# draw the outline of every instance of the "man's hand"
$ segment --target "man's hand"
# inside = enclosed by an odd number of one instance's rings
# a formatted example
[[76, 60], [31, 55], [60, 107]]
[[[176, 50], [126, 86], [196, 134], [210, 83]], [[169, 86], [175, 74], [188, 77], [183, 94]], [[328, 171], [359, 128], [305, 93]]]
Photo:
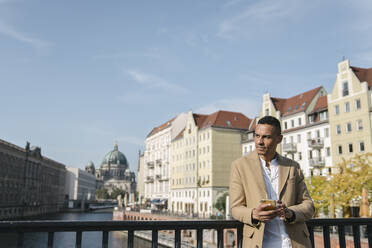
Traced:
[[277, 201], [278, 205], [277, 206], [280, 212], [279, 215], [282, 220], [286, 219], [287, 220], [292, 220], [294, 216], [294, 212], [286, 207], [286, 205], [280, 201]]
[[252, 214], [252, 221], [254, 222], [258, 222], [258, 221], [262, 222], [266, 222], [280, 215], [280, 209], [270, 210], [265, 210], [265, 208], [272, 206], [269, 204], [260, 204], [258, 207], [253, 209]]

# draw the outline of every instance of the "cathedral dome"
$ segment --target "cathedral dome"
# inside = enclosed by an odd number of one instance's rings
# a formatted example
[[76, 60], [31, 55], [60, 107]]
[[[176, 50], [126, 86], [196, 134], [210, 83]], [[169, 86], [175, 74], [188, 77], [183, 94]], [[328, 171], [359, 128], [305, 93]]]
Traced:
[[115, 144], [114, 148], [115, 149], [110, 152], [106, 154], [103, 160], [102, 165], [110, 164], [111, 165], [116, 165], [119, 167], [123, 167], [128, 168], [128, 164], [125, 155], [118, 150], [118, 146], [119, 145]]

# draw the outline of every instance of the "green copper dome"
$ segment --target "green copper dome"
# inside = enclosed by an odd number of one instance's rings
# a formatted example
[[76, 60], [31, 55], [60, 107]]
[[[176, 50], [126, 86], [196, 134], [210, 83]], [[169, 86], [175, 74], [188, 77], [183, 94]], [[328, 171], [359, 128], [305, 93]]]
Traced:
[[128, 164], [125, 155], [118, 150], [118, 146], [119, 145], [115, 144], [114, 148], [115, 149], [110, 152], [106, 154], [103, 160], [102, 165], [107, 164], [111, 164], [122, 165], [126, 168], [128, 168]]

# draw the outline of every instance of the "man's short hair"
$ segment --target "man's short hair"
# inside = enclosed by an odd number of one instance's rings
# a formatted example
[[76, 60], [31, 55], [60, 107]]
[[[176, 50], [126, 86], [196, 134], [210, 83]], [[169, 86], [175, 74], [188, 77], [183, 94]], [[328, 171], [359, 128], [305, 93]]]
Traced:
[[265, 116], [261, 118], [258, 122], [258, 124], [265, 124], [269, 125], [274, 126], [276, 130], [278, 135], [282, 134], [281, 133], [281, 126], [280, 121], [276, 118], [272, 116]]

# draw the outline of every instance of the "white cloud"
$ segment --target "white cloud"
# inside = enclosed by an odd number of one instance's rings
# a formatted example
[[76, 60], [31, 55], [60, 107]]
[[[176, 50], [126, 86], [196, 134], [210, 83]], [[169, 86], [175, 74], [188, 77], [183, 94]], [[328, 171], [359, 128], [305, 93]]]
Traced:
[[15, 28], [2, 22], [0, 22], [0, 34], [12, 38], [16, 40], [30, 45], [36, 48], [43, 48], [51, 46], [51, 43], [38, 39], [31, 37], [26, 34], [16, 30]]
[[127, 70], [126, 73], [137, 83], [148, 88], [156, 88], [168, 91], [177, 92], [182, 93], [187, 92], [187, 89], [183, 87], [173, 83], [171, 83], [164, 79], [156, 75], [154, 75], [146, 73], [136, 70]]
[[259, 113], [261, 106], [261, 100], [262, 99], [258, 98], [246, 97], [248, 98], [239, 98], [221, 99], [207, 104], [198, 108], [194, 111], [195, 113], [208, 114], [221, 110], [224, 110], [236, 112], [240, 112], [244, 114], [249, 118], [253, 118], [259, 115]]
[[291, 0], [281, 1], [275, 1], [267, 0], [265, 1], [260, 1], [255, 4], [250, 5], [248, 8], [234, 16], [221, 22], [219, 25], [217, 36], [223, 38], [229, 39], [233, 39], [240, 35], [244, 35], [252, 33], [252, 29], [262, 25], [262, 29], [270, 29], [269, 21], [273, 24], [277, 24], [281, 20], [286, 17], [293, 15], [295, 8], [295, 2]]

